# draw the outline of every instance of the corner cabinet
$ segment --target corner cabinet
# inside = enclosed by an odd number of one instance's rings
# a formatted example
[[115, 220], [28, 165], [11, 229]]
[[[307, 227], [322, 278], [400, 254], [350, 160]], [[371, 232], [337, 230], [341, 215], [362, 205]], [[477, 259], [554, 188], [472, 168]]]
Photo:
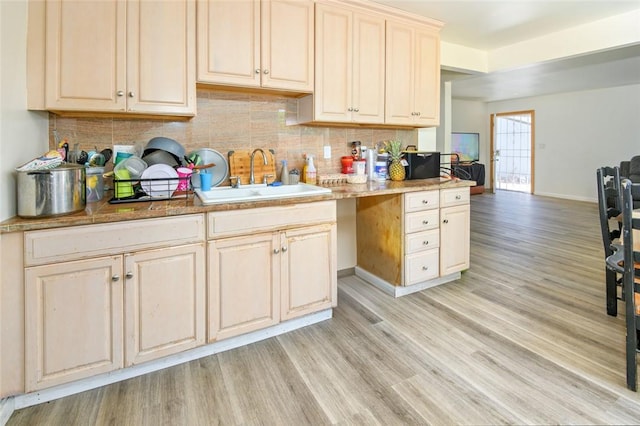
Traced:
[[42, 72], [29, 71], [29, 92], [43, 92], [29, 94], [30, 108], [51, 110], [55, 112], [114, 113], [130, 113], [152, 115], [194, 116], [196, 110], [195, 59], [195, 4], [188, 0], [160, 2], [152, 2], [140, 0], [87, 2], [68, 0], [53, 0], [45, 2], [30, 2], [29, 43], [30, 68], [38, 69]]
[[209, 330], [208, 341], [215, 341], [257, 330], [297, 317], [333, 307], [337, 301], [336, 214], [335, 200], [289, 206], [257, 208], [244, 210], [208, 213], [209, 251], [208, 255], [209, 275]]
[[440, 96], [440, 44], [439, 29], [424, 25], [417, 25], [401, 21], [388, 20], [386, 30], [386, 101], [385, 124], [404, 125], [422, 127], [439, 125]]
[[202, 215], [188, 215], [173, 218], [153, 219], [48, 230], [25, 232], [25, 390], [29, 392], [114, 370], [180, 352], [205, 343], [205, 277], [204, 220]]
[[260, 0], [238, 1], [197, 0], [198, 45], [197, 78], [198, 83], [270, 89], [297, 92], [313, 92], [313, 73], [314, 47], [313, 29], [314, 12], [312, 0], [289, 1], [285, 0]]

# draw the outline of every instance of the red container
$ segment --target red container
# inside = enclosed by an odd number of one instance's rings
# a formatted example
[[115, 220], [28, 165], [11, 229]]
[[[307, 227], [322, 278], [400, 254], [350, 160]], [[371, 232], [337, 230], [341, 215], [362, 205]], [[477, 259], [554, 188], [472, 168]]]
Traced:
[[353, 172], [353, 162], [354, 160], [352, 156], [343, 156], [342, 158], [341, 156], [342, 172], [344, 174], [352, 174]]

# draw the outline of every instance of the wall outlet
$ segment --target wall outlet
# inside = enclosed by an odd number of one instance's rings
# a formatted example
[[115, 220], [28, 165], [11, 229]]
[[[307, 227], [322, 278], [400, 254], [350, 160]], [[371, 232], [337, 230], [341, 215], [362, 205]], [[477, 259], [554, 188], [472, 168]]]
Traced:
[[326, 159], [330, 159], [331, 157], [331, 146], [329, 145], [325, 146], [324, 145], [323, 152], [323, 158]]

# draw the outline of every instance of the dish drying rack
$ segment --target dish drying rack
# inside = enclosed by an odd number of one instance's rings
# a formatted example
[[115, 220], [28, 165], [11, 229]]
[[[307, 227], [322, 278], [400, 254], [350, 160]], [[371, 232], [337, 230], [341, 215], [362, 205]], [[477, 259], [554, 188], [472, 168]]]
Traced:
[[[119, 179], [113, 178], [113, 196], [108, 202], [112, 204], [162, 201], [171, 200], [185, 200], [185, 204], [194, 197], [194, 191], [191, 182], [191, 176], [170, 178], [164, 177], [160, 178], [132, 179]], [[147, 194], [143, 189], [143, 183], [148, 183], [154, 192], [164, 194], [159, 196]], [[133, 191], [133, 195], [121, 196], [117, 196], [119, 191], [130, 194], [131, 190], [119, 189], [118, 185], [126, 185], [125, 189], [130, 185]], [[183, 191], [173, 190], [172, 187], [179, 187], [182, 183], [186, 184], [187, 190]]]

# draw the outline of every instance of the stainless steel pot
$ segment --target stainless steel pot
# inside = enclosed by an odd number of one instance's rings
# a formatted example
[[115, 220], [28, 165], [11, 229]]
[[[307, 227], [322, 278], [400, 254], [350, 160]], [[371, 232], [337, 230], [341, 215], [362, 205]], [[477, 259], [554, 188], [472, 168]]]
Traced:
[[34, 171], [17, 171], [17, 215], [23, 217], [37, 217], [61, 215], [83, 210], [86, 205], [86, 182], [85, 167], [77, 164], [63, 164], [53, 169]]

